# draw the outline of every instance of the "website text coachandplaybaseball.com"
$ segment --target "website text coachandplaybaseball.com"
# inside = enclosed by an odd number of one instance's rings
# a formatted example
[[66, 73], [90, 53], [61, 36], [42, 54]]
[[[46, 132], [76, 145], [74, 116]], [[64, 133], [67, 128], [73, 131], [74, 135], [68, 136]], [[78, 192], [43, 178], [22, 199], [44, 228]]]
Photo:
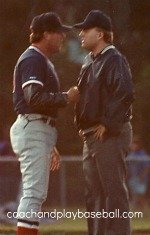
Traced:
[[116, 211], [108, 212], [104, 210], [95, 212], [88, 212], [86, 211], [84, 212], [79, 209], [78, 209], [75, 211], [69, 211], [65, 209], [61, 210], [63, 211], [57, 211], [55, 208], [53, 211], [49, 212], [35, 212], [32, 210], [28, 212], [19, 212], [21, 213], [13, 212], [7, 212], [7, 218], [11, 219], [14, 218], [26, 218], [28, 219], [33, 218], [37, 218], [41, 219], [45, 218], [54, 219], [58, 220], [64, 218], [75, 220], [76, 219], [81, 219], [86, 218], [84, 219], [91, 218], [112, 218], [110, 219], [117, 218], [124, 218], [122, 219], [131, 218], [129, 219], [136, 218], [143, 218], [143, 212], [131, 212], [133, 211], [127, 212], [120, 212], [119, 208], [114, 210]]

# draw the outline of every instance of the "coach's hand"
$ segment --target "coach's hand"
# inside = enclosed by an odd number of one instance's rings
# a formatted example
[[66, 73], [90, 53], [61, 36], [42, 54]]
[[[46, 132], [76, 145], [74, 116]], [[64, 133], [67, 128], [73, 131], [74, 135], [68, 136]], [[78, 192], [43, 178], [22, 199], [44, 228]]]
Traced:
[[55, 171], [59, 169], [60, 167], [60, 155], [56, 147], [54, 147], [51, 153], [51, 158], [50, 171]]
[[73, 87], [72, 87], [68, 90], [67, 95], [68, 93], [68, 98], [69, 102], [73, 102], [74, 103], [78, 102], [80, 96], [78, 88], [75, 86]]
[[94, 130], [95, 134], [94, 132], [94, 137], [97, 139], [101, 139], [99, 140], [103, 141], [103, 138], [106, 131], [106, 127], [100, 124], [101, 125], [96, 126]]

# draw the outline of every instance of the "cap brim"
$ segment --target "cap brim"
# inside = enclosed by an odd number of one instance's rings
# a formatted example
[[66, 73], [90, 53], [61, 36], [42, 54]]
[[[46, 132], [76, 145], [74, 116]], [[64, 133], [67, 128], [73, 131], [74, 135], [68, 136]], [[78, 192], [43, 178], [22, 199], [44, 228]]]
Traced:
[[73, 28], [80, 29], [86, 29], [90, 28], [90, 26], [84, 22], [83, 22], [73, 25]]
[[79, 23], [72, 26], [77, 29], [81, 29], [84, 28], [84, 22]]
[[70, 27], [72, 26], [62, 25], [60, 29], [60, 31], [65, 32], [71, 31], [72, 29], [72, 27]]

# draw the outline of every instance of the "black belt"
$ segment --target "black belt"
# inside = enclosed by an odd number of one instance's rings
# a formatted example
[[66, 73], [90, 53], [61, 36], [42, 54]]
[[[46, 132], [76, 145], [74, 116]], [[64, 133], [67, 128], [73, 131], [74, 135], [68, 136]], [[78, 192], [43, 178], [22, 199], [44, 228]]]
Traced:
[[34, 118], [32, 119], [31, 117], [31, 119], [27, 116], [29, 115], [24, 114], [26, 115], [22, 114], [19, 114], [20, 118], [21, 116], [24, 117], [27, 121], [27, 125], [26, 123], [25, 128], [27, 126], [29, 122], [34, 121], [40, 120], [47, 124], [48, 125], [52, 126], [53, 127], [57, 126], [56, 125], [56, 120], [49, 117], [44, 117]]
[[83, 134], [83, 136], [87, 138], [88, 137], [94, 134], [94, 132], [93, 131], [89, 131], [89, 132]]

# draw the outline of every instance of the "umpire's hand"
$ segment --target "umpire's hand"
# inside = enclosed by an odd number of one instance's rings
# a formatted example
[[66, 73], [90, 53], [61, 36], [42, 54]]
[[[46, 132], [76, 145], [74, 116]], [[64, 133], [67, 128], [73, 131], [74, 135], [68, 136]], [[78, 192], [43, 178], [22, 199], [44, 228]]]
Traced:
[[60, 167], [60, 155], [56, 147], [54, 147], [52, 152], [51, 153], [51, 158], [50, 171], [55, 171], [59, 169]]
[[100, 124], [101, 125], [99, 125], [94, 128], [94, 133], [95, 131], [94, 136], [95, 138], [101, 140], [99, 141], [103, 141], [104, 135], [106, 131], [106, 127], [105, 126]]

